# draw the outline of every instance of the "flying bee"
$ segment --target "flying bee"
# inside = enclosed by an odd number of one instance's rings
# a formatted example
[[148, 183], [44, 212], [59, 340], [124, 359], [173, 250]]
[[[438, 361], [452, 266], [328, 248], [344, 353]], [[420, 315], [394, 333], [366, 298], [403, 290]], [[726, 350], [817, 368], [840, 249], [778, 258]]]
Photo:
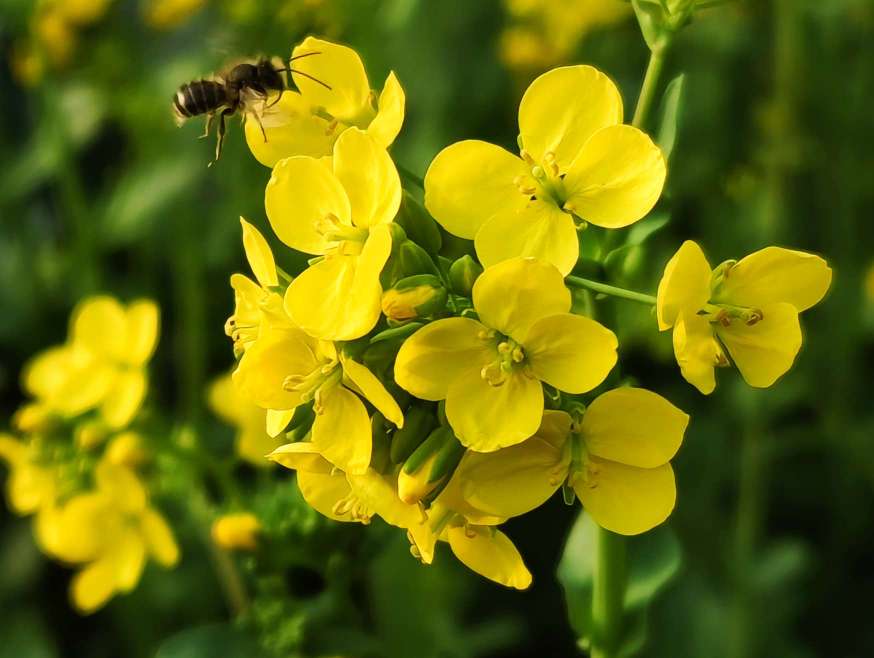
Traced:
[[[195, 116], [206, 114], [206, 127], [202, 138], [209, 136], [213, 120], [218, 116], [217, 142], [214, 164], [220, 157], [226, 128], [225, 121], [239, 111], [244, 122], [249, 115], [255, 117], [266, 143], [267, 138], [256, 104], [261, 103], [260, 113], [278, 102], [288, 87], [282, 73], [296, 73], [314, 81], [330, 90], [330, 86], [304, 72], [290, 68], [293, 60], [320, 54], [315, 51], [291, 57], [286, 68], [275, 68], [268, 58], [261, 58], [255, 63], [238, 64], [225, 73], [211, 80], [202, 79], [182, 85], [172, 99], [172, 108], [179, 124]], [[267, 100], [270, 94], [278, 92], [277, 98], [268, 105]]]

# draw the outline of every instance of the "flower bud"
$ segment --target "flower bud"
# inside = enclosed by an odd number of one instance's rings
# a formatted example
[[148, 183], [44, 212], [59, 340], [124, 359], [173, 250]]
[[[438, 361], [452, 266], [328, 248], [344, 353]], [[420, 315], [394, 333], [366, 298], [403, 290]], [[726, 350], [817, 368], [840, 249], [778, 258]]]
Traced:
[[415, 404], [404, 413], [404, 426], [394, 432], [391, 443], [390, 456], [392, 463], [399, 464], [405, 462], [410, 456], [424, 441], [436, 424], [437, 420], [431, 405]]
[[390, 289], [385, 291], [382, 296], [382, 310], [388, 319], [398, 322], [403, 322], [431, 316], [443, 310], [447, 300], [447, 293], [439, 278], [430, 274], [421, 274], [404, 278], [399, 281]]
[[449, 427], [441, 426], [434, 430], [406, 461], [398, 476], [398, 495], [403, 502], [410, 504], [433, 500], [439, 493], [452, 476], [464, 453], [464, 449]]
[[75, 442], [78, 447], [85, 450], [89, 450], [101, 444], [107, 437], [109, 433], [109, 428], [102, 422], [98, 420], [93, 420], [81, 423], [76, 427], [74, 432]]
[[228, 550], [253, 551], [257, 549], [257, 535], [261, 529], [261, 525], [257, 517], [251, 513], [236, 513], [224, 515], [215, 520], [211, 529], [211, 537], [218, 546]]
[[112, 439], [107, 448], [105, 457], [111, 462], [115, 464], [131, 468], [135, 468], [149, 460], [149, 454], [144, 445], [142, 437], [138, 433], [131, 431], [127, 431], [119, 434]]
[[476, 279], [483, 271], [483, 267], [478, 263], [469, 255], [464, 255], [452, 263], [449, 269], [449, 278], [452, 290], [454, 293], [468, 297], [471, 295], [472, 288]]
[[45, 431], [52, 425], [52, 415], [44, 406], [37, 403], [29, 403], [21, 406], [14, 414], [10, 422], [14, 428], [23, 433], [31, 433]]

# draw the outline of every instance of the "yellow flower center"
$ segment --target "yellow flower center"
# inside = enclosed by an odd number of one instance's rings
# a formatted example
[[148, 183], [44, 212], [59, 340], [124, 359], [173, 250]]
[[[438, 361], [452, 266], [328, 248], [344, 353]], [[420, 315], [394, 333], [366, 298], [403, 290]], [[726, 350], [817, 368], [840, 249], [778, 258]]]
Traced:
[[518, 369], [529, 377], [529, 371], [523, 347], [511, 338], [502, 336], [493, 330], [486, 330], [480, 333], [480, 339], [491, 341], [498, 340], [495, 348], [496, 358], [481, 369], [480, 376], [492, 386], [500, 386], [504, 384], [511, 373]]
[[360, 228], [342, 223], [337, 216], [332, 213], [329, 213], [315, 222], [315, 230], [324, 237], [326, 241], [340, 243], [350, 242], [363, 244], [366, 240], [370, 231], [366, 228]]
[[322, 402], [324, 396], [342, 382], [342, 369], [337, 359], [324, 361], [310, 373], [304, 375], [298, 374], [289, 375], [283, 382], [283, 390], [300, 392], [301, 399], [303, 403], [314, 401], [314, 412], [320, 415], [323, 411]]
[[226, 335], [232, 339], [233, 343], [233, 351], [236, 359], [240, 359], [245, 351], [245, 346], [257, 340], [259, 327], [255, 324], [239, 324], [236, 314], [229, 317], [225, 324], [224, 329]]
[[336, 502], [332, 508], [332, 512], [337, 516], [342, 517], [348, 516], [353, 521], [359, 522], [366, 525], [370, 523], [373, 513], [365, 504], [358, 499], [354, 492], [351, 492]]
[[520, 193], [528, 197], [534, 197], [541, 200], [552, 203], [563, 209], [567, 198], [564, 182], [553, 151], [549, 151], [544, 154], [543, 163], [537, 163], [528, 151], [522, 149], [520, 154], [522, 158], [530, 168], [530, 174], [517, 176], [513, 181]]

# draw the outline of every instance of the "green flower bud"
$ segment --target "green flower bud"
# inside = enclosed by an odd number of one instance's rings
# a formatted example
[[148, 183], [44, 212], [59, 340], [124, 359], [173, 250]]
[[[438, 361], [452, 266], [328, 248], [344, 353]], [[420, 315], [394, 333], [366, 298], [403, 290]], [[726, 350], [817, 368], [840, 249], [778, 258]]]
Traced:
[[483, 267], [478, 263], [469, 255], [465, 255], [453, 262], [449, 269], [449, 278], [452, 290], [454, 293], [468, 297], [471, 295], [472, 288], [476, 279], [483, 271]]
[[383, 293], [381, 304], [383, 313], [391, 321], [402, 322], [429, 317], [444, 310], [447, 299], [447, 292], [439, 278], [430, 274], [420, 274], [401, 279], [391, 288]]
[[429, 502], [437, 496], [452, 476], [463, 455], [465, 450], [449, 427], [441, 426], [434, 430], [406, 461], [398, 476], [398, 495], [406, 504], [415, 504], [421, 501]]
[[436, 254], [440, 251], [442, 244], [441, 234], [436, 222], [422, 205], [408, 192], [404, 191], [400, 209], [394, 223], [398, 224], [403, 228], [410, 239], [420, 245], [431, 254]]
[[437, 424], [437, 420], [432, 405], [420, 404], [414, 404], [404, 413], [404, 426], [394, 432], [391, 443], [390, 454], [391, 461], [396, 464], [404, 463], [422, 443]]
[[371, 429], [373, 446], [372, 450], [370, 466], [375, 470], [379, 472], [385, 471], [389, 465], [390, 449], [390, 442], [386, 427], [384, 415], [376, 411], [371, 418]]

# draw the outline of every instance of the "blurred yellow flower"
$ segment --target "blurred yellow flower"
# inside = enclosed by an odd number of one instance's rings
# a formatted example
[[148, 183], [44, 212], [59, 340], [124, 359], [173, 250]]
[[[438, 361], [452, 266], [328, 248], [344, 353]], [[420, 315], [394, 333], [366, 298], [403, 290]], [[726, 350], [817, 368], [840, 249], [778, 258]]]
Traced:
[[605, 228], [622, 228], [644, 217], [659, 199], [667, 172], [662, 152], [645, 133], [632, 126], [622, 124], [623, 110], [620, 92], [609, 78], [593, 67], [581, 65], [554, 69], [538, 77], [527, 89], [519, 106], [520, 158], [493, 144], [475, 140], [460, 141], [440, 151], [425, 175], [425, 205], [437, 221], [450, 233], [475, 241], [477, 255], [485, 267], [516, 256], [534, 256], [552, 263], [566, 276], [577, 262], [579, 247], [574, 217]]
[[154, 350], [158, 337], [159, 310], [151, 300], [138, 300], [125, 307], [110, 296], [94, 296], [81, 301], [72, 314], [67, 343], [47, 350], [30, 361], [23, 372], [23, 385], [26, 391], [35, 397], [38, 405], [48, 412], [70, 417], [98, 407], [102, 418], [110, 428], [120, 428], [128, 424], [140, 408], [148, 387], [146, 365]]
[[459, 440], [473, 450], [487, 452], [518, 443], [533, 435], [540, 423], [544, 407], [542, 381], [562, 391], [577, 394], [591, 390], [602, 382], [616, 362], [617, 339], [612, 332], [593, 320], [570, 313], [571, 298], [560, 273], [552, 264], [532, 258], [516, 258], [487, 269], [474, 284], [472, 298], [479, 320], [463, 317], [440, 319], [421, 328], [404, 343], [397, 356], [394, 373], [397, 384], [419, 398], [435, 401], [446, 399], [446, 416]]
[[223, 515], [215, 520], [211, 528], [211, 537], [217, 545], [227, 550], [252, 551], [258, 549], [257, 537], [262, 528], [261, 523], [253, 513], [234, 513]]
[[293, 412], [274, 412], [273, 416], [282, 416], [274, 420], [273, 434], [268, 433], [267, 417], [270, 412], [257, 406], [237, 390], [230, 375], [224, 375], [214, 380], [209, 388], [208, 395], [209, 406], [215, 414], [237, 429], [236, 450], [239, 456], [254, 465], [265, 467], [271, 464], [265, 457], [284, 441], [280, 438], [273, 438], [287, 426]]
[[71, 599], [76, 608], [86, 614], [98, 610], [115, 594], [131, 591], [138, 583], [147, 557], [151, 557], [164, 567], [173, 567], [178, 560], [179, 551], [171, 530], [162, 516], [149, 505], [145, 488], [133, 472], [127, 468], [102, 460], [95, 470], [95, 490], [75, 496], [58, 508], [39, 516], [37, 526], [37, 539], [46, 553], [64, 562], [82, 566], [71, 583]]
[[0, 433], [0, 460], [5, 461], [9, 469], [6, 487], [7, 498], [10, 509], [17, 514], [22, 515], [34, 514], [54, 504], [57, 493], [57, 481], [55, 471], [50, 465], [40, 462], [37, 448], [32, 441], [21, 441], [8, 434]]
[[572, 56], [575, 48], [592, 30], [620, 22], [632, 14], [630, 5], [620, 0], [565, 0], [561, 2], [543, 2], [539, 0], [505, 0], [504, 5], [511, 20], [501, 35], [500, 46], [501, 58], [507, 66], [514, 69], [527, 70], [558, 64]]
[[145, 22], [153, 28], [164, 30], [172, 29], [186, 22], [196, 13], [205, 6], [207, 0], [146, 0], [142, 10]]
[[673, 329], [674, 352], [684, 378], [706, 395], [715, 389], [715, 366], [729, 366], [729, 357], [749, 385], [756, 387], [768, 387], [790, 369], [803, 341], [797, 314], [819, 303], [831, 284], [831, 270], [822, 258], [808, 253], [769, 246], [738, 261], [729, 260], [712, 270], [700, 247], [694, 242], [686, 240], [668, 263], [658, 289], [657, 310], [659, 330]]
[[586, 510], [599, 525], [614, 532], [627, 535], [642, 533], [663, 522], [674, 508], [676, 493], [673, 471], [669, 462], [681, 444], [689, 417], [659, 395], [640, 388], [618, 388], [603, 394], [594, 400], [578, 422], [565, 412], [547, 410], [536, 434], [520, 444], [489, 454], [468, 451], [456, 472], [465, 501], [483, 512], [507, 518], [520, 515], [539, 507], [564, 483], [573, 488]]
[[51, 4], [62, 18], [71, 24], [79, 26], [84, 26], [95, 22], [104, 16], [112, 0], [55, 0]]
[[361, 58], [351, 48], [308, 36], [291, 54], [298, 59], [292, 62], [294, 83], [301, 92], [286, 91], [274, 106], [266, 108], [259, 115], [266, 137], [266, 141], [257, 121], [247, 121], [245, 129], [247, 141], [254, 156], [263, 164], [271, 167], [284, 158], [297, 155], [319, 157], [330, 155], [335, 141], [347, 127], [356, 127], [367, 132], [383, 148], [390, 146], [399, 132], [404, 120], [405, 98], [404, 92], [394, 73], [390, 73], [379, 96], [372, 91]]
[[362, 336], [372, 329], [380, 317], [382, 288], [378, 277], [391, 252], [391, 234], [389, 226], [397, 213], [401, 198], [401, 185], [397, 170], [385, 149], [368, 134], [356, 128], [350, 128], [341, 135], [335, 145], [331, 164], [309, 157], [297, 156], [282, 160], [275, 167], [265, 193], [266, 212], [274, 231], [283, 243], [302, 252], [324, 256], [291, 282], [285, 294], [285, 309], [296, 324], [311, 335], [328, 340], [351, 340]]
[[316, 340], [298, 328], [275, 330], [260, 339], [246, 352], [233, 376], [236, 386], [256, 404], [265, 409], [289, 411], [312, 400], [316, 416], [311, 429], [312, 442], [324, 457], [335, 466], [350, 474], [363, 474], [369, 466], [372, 448], [371, 425], [367, 410], [361, 398], [365, 399], [398, 427], [403, 426], [403, 414], [395, 401], [382, 384], [365, 366], [337, 352], [332, 342]]

